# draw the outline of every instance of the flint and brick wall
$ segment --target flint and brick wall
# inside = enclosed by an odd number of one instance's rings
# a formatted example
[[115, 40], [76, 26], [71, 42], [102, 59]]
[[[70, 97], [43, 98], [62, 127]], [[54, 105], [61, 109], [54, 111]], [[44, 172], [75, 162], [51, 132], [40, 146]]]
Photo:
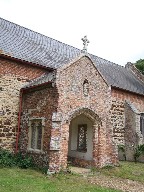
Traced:
[[[87, 57], [83, 57], [70, 65], [68, 65], [63, 68], [58, 70], [57, 73], [56, 83], [54, 88], [44, 88], [41, 90], [34, 91], [29, 93], [25, 93], [23, 97], [23, 113], [21, 123], [21, 132], [19, 141], [19, 146], [21, 151], [25, 153], [27, 152], [34, 156], [35, 162], [40, 166], [44, 166], [49, 165], [49, 171], [58, 171], [62, 168], [66, 168], [67, 164], [68, 147], [69, 135], [69, 126], [72, 119], [77, 116], [81, 114], [87, 114], [89, 118], [92, 117], [93, 119], [93, 135], [93, 157], [94, 165], [99, 166], [103, 166], [107, 164], [116, 163], [117, 161], [116, 152], [113, 145], [112, 140], [112, 127], [110, 123], [109, 111], [111, 106], [111, 90], [97, 70], [91, 61]], [[28, 151], [28, 122], [30, 118], [41, 118], [45, 119], [45, 123], [43, 143], [43, 150], [37, 154], [36, 151]], [[86, 78], [89, 84], [88, 96], [85, 96], [83, 90], [83, 83]]]
[[134, 161], [134, 156], [135, 148], [140, 144], [144, 144], [144, 139], [142, 134], [140, 130], [140, 114], [133, 105], [127, 102], [126, 101], [125, 108], [125, 116], [126, 120], [125, 125], [125, 141], [126, 157], [127, 160]]
[[[98, 140], [94, 142], [99, 144], [96, 148], [93, 153], [94, 155], [93, 159], [95, 159], [95, 163], [100, 166], [107, 164], [116, 162], [115, 150], [112, 145], [111, 130], [112, 128], [109, 121], [109, 112], [111, 105], [111, 90], [97, 70], [89, 58], [83, 57], [76, 61], [62, 68], [57, 71], [57, 75], [56, 82], [59, 94], [58, 106], [58, 110], [62, 115], [61, 131], [60, 156], [61, 165], [65, 166], [68, 150], [69, 129], [70, 117], [78, 111], [84, 108], [89, 109], [95, 113], [99, 117], [101, 124], [99, 127], [99, 138], [96, 137]], [[89, 84], [89, 93], [86, 97], [83, 92], [83, 84], [86, 79]], [[98, 126], [96, 126], [96, 134], [98, 131]], [[99, 147], [99, 153], [97, 151]]]
[[127, 101], [131, 103], [139, 112], [144, 112], [144, 96], [133, 93], [131, 93], [127, 91], [122, 90], [114, 88], [112, 88], [112, 99], [111, 116], [111, 122], [113, 126], [113, 131], [114, 135], [113, 135], [115, 143], [118, 144], [125, 144], [124, 138], [125, 128], [125, 101]]
[[[56, 87], [52, 87], [52, 86], [53, 85], [49, 84], [45, 87], [41, 87], [43, 88], [40, 90], [33, 89], [32, 88], [30, 92], [25, 92], [22, 97], [23, 97], [22, 115], [21, 120], [21, 129], [19, 141], [19, 149], [23, 154], [27, 153], [32, 156], [34, 157], [35, 164], [36, 164], [40, 167], [48, 167], [49, 162], [50, 150], [50, 146], [52, 127], [52, 116], [57, 110], [57, 103], [58, 95]], [[38, 118], [43, 119], [44, 123], [43, 143], [43, 147], [41, 151], [37, 151], [29, 149], [28, 143], [29, 137], [28, 139], [29, 125], [29, 120], [32, 119], [36, 119]]]
[[16, 138], [16, 134], [18, 122], [19, 102], [19, 98], [20, 90], [24, 85], [28, 83], [28, 81], [38, 77], [47, 71], [45, 69], [41, 69], [37, 67], [26, 65], [12, 61], [0, 58], [0, 147], [5, 148], [10, 150], [14, 150], [15, 146]]
[[[76, 110], [83, 107], [88, 108], [95, 112], [100, 118], [104, 118], [105, 116], [108, 112], [110, 108], [111, 98], [110, 99], [110, 94], [111, 90], [90, 60], [86, 57], [82, 57], [81, 59], [64, 68], [65, 69], [60, 69], [57, 73], [57, 85], [59, 93], [59, 108], [64, 115], [63, 117], [65, 120], [68, 119], [69, 115], [75, 111]], [[89, 86], [89, 91], [88, 96], [85, 96], [83, 92], [83, 84], [85, 80], [88, 80]]]

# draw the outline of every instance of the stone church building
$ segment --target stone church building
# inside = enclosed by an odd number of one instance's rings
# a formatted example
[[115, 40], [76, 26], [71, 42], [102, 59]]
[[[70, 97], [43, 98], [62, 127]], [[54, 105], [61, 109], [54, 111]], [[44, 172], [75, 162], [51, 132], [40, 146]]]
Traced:
[[125, 67], [116, 64], [91, 54], [87, 53], [87, 46], [88, 42], [86, 37], [82, 39], [84, 46], [83, 51], [48, 37], [0, 18], [0, 147], [16, 152], [20, 151], [24, 154], [28, 154], [34, 157], [34, 162], [40, 166], [47, 166], [50, 171], [57, 171], [66, 167], [69, 160], [80, 166], [98, 166], [100, 167], [111, 164], [117, 164], [118, 160], [118, 145], [122, 144], [127, 146], [127, 158], [131, 161], [133, 146], [144, 143], [144, 76], [131, 63], [127, 63]]

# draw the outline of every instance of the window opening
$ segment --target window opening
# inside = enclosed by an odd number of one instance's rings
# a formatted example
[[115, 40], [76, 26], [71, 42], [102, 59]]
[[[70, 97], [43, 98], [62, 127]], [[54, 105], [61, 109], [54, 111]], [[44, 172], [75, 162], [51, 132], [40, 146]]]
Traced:
[[42, 148], [42, 120], [40, 119], [33, 119], [32, 121], [31, 119], [30, 133], [31, 131], [30, 142], [30, 148], [35, 149], [41, 150]]
[[83, 84], [83, 92], [84, 96], [88, 96], [89, 92], [89, 85], [88, 80], [85, 80]]
[[87, 125], [85, 124], [81, 124], [83, 125], [78, 125], [78, 141], [77, 150], [83, 152], [87, 152]]

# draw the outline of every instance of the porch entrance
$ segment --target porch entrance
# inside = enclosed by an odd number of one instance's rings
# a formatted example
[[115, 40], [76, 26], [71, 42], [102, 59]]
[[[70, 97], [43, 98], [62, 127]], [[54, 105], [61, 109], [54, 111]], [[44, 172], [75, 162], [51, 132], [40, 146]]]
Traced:
[[90, 118], [83, 114], [82, 114], [71, 120], [71, 121], [69, 129], [69, 137], [68, 156], [68, 161], [74, 165], [80, 166], [82, 167], [86, 167], [91, 165], [93, 160], [93, 123]]

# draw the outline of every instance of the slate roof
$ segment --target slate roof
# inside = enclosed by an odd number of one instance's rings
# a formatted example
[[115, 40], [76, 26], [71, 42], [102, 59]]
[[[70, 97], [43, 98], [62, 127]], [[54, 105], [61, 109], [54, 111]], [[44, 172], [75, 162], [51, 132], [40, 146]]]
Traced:
[[[81, 54], [81, 50], [71, 46], [63, 43], [51, 38], [38, 33], [8, 21], [0, 18], [0, 53], [16, 58], [48, 67], [56, 69], [73, 60]], [[91, 54], [88, 54], [92, 60], [107, 82], [112, 86], [116, 87], [144, 95], [144, 83], [137, 78], [130, 70], [126, 68]]]
[[35, 79], [31, 81], [27, 84], [22, 87], [23, 89], [33, 87], [34, 86], [43, 84], [47, 82], [53, 82], [54, 84], [55, 76], [54, 72], [49, 72], [47, 73], [46, 73]]

